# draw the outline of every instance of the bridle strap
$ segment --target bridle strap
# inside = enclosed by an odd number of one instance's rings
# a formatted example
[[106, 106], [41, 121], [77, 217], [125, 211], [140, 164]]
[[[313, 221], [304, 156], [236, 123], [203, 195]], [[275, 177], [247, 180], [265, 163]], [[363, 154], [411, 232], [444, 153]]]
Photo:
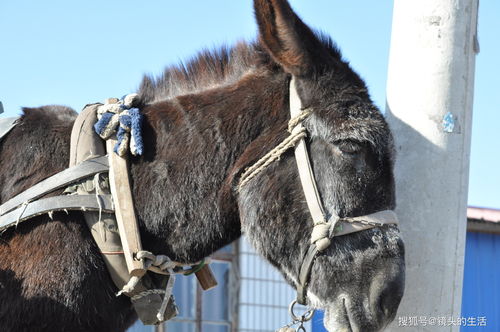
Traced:
[[[394, 211], [390, 210], [383, 210], [368, 215], [356, 217], [338, 218], [337, 222], [341, 227], [336, 231], [332, 225], [331, 227], [330, 237], [337, 237], [385, 225], [393, 224], [398, 225], [398, 218]], [[299, 273], [297, 289], [297, 303], [304, 305], [306, 305], [307, 299], [307, 287], [314, 261], [320, 251], [318, 249], [315, 243], [311, 243], [303, 259]]]
[[[326, 224], [325, 214], [317, 187], [309, 157], [305, 140], [303, 137], [296, 145], [294, 151], [296, 161], [300, 180], [308, 208], [312, 218], [314, 225], [322, 224]], [[305, 305], [307, 301], [307, 286], [313, 263], [318, 251], [316, 244], [312, 243], [309, 247], [301, 266], [299, 274], [299, 281], [297, 287], [297, 303]], [[290, 83], [289, 102], [291, 120], [298, 117], [306, 110], [303, 110], [301, 100], [298, 95], [295, 78], [293, 76]], [[293, 134], [303, 130], [302, 122], [298, 122], [291, 132]]]
[[333, 235], [337, 237], [365, 230], [376, 227], [380, 227], [384, 225], [392, 224], [397, 225], [399, 222], [396, 213], [392, 210], [383, 210], [367, 215], [355, 217], [346, 217], [340, 219], [341, 223], [339, 229], [337, 229]]
[[[381, 211], [365, 216], [346, 218], [340, 218], [334, 210], [327, 223], [320, 195], [317, 188], [304, 137], [302, 137], [295, 146], [294, 150], [299, 176], [308, 208], [312, 218], [315, 228], [313, 234], [318, 227], [322, 238], [318, 240], [311, 237], [311, 243], [305, 255], [300, 268], [297, 289], [297, 302], [305, 306], [307, 302], [307, 288], [313, 264], [315, 259], [318, 254], [329, 246], [333, 236], [339, 236], [368, 229], [386, 224], [397, 224], [397, 216], [393, 211], [389, 210]], [[291, 119], [305, 119], [310, 111], [303, 109], [301, 101], [297, 91], [296, 81], [293, 75], [290, 82], [289, 97], [289, 103]], [[305, 130], [301, 121], [297, 121], [294, 125], [291, 131], [291, 135]], [[339, 223], [341, 227], [337, 229]], [[338, 221], [342, 221], [341, 225]]]
[[312, 243], [309, 247], [307, 252], [303, 260], [300, 268], [297, 289], [297, 303], [303, 305], [307, 305], [307, 288], [313, 264], [318, 252], [316, 244]]
[[[299, 176], [310, 214], [315, 225], [319, 224], [326, 223], [324, 210], [321, 201], [314, 176], [307, 149], [306, 143], [303, 137], [296, 145], [294, 150]], [[315, 243], [310, 245], [302, 263], [299, 275], [299, 281], [297, 287], [297, 303], [305, 305], [307, 301], [307, 286], [313, 263], [318, 251]], [[291, 120], [297, 117], [303, 112], [302, 104], [296, 88], [296, 81], [293, 76], [290, 83], [289, 104]], [[292, 129], [291, 134], [298, 132], [303, 129], [302, 122], [298, 122], [296, 126]]]
[[[307, 150], [305, 139], [303, 137], [295, 146], [295, 157], [298, 169], [299, 175], [303, 190], [309, 210], [315, 225], [319, 223], [326, 223], [325, 215], [320, 196], [317, 187]], [[293, 76], [290, 83], [290, 100], [289, 102], [291, 119], [298, 117], [304, 111], [302, 108], [302, 104], [296, 88], [296, 81]], [[302, 122], [298, 122], [296, 126], [292, 129], [291, 134], [294, 134], [303, 130]]]

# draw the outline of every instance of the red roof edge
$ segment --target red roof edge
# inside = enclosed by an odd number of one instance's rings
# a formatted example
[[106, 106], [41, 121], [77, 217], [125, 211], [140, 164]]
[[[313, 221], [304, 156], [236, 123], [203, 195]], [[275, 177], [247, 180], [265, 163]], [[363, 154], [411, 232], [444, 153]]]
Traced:
[[500, 210], [488, 208], [474, 207], [469, 206], [467, 209], [467, 218], [469, 219], [482, 220], [489, 222], [498, 223], [500, 224]]

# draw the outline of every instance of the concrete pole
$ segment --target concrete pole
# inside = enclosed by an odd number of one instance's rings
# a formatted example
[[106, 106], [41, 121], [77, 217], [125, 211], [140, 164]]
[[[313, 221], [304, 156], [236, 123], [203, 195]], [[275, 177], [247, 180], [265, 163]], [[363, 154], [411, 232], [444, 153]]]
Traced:
[[397, 156], [395, 169], [397, 196], [397, 209], [406, 246], [407, 277], [405, 293], [396, 319], [388, 330], [393, 331], [459, 331], [456, 318], [461, 316], [461, 303], [466, 225], [466, 218], [475, 56], [478, 51], [477, 34], [477, 13], [479, 0], [397, 0], [394, 4], [392, 34], [387, 89], [387, 118], [393, 131]]

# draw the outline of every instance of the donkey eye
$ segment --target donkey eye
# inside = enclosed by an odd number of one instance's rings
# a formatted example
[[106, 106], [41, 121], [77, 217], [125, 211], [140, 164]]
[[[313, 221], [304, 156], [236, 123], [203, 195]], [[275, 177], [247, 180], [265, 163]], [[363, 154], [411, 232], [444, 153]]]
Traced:
[[360, 153], [362, 151], [363, 147], [360, 143], [350, 140], [342, 140], [344, 141], [339, 141], [335, 143], [339, 150], [344, 154], [352, 155]]

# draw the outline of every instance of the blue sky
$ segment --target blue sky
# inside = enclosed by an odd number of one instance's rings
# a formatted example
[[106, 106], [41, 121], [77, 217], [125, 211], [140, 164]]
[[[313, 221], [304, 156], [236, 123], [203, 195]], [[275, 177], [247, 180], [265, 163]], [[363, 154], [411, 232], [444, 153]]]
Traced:
[[[211, 48], [225, 43], [230, 45], [239, 40], [252, 39], [257, 35], [253, 17], [251, 0], [175, 1], [118, 1], [114, 0], [100, 1], [36, 1], [18, 0], [0, 2], [0, 98], [8, 116], [19, 115], [21, 107], [60, 104], [70, 106], [79, 111], [86, 103], [100, 101], [111, 96], [121, 96], [136, 89], [144, 73], [159, 74], [165, 66], [187, 59], [203, 48]], [[469, 205], [500, 208], [500, 81], [500, 44], [498, 40], [500, 29], [500, 1], [483, 0], [480, 7], [479, 36], [481, 51], [476, 60], [476, 76], [469, 192]], [[385, 104], [385, 88], [391, 29], [392, 1], [342, 0], [291, 0], [292, 5], [307, 23], [330, 34], [340, 47], [344, 55], [367, 82], [376, 104], [382, 109]]]

